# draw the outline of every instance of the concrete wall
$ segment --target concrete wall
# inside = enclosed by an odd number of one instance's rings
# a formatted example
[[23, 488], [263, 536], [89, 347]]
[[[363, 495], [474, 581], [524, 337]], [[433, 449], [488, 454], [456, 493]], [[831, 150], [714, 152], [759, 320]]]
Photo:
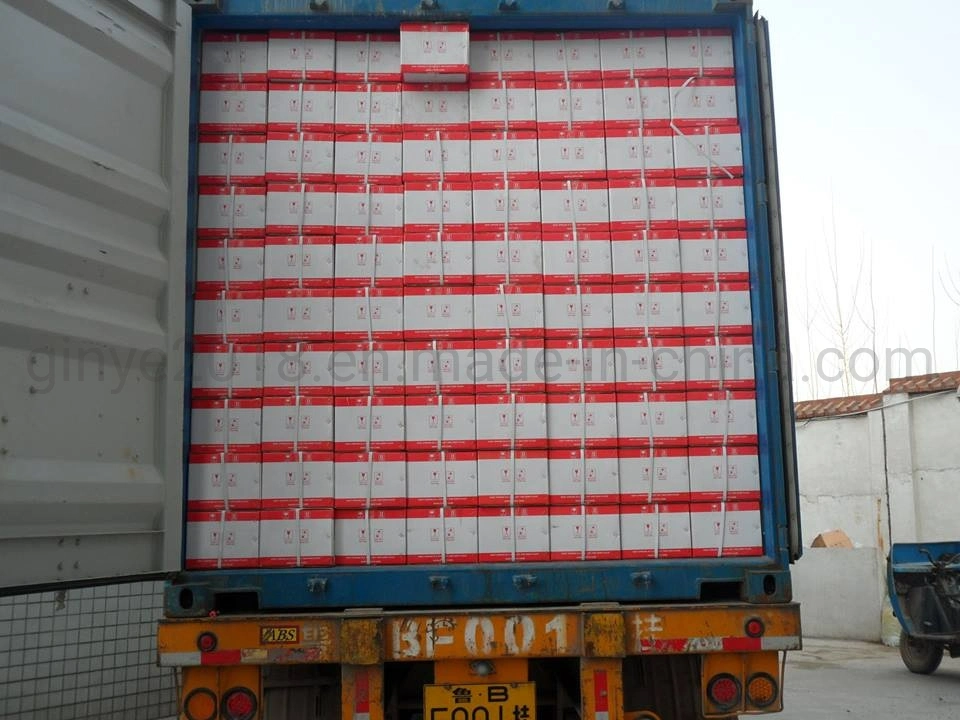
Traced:
[[[953, 392], [939, 395], [885, 395], [883, 409], [860, 415], [797, 422], [797, 444], [805, 554], [795, 568], [794, 585], [797, 598], [803, 603], [804, 632], [807, 636], [891, 641], [897, 636], [885, 588], [885, 563], [891, 542], [920, 542], [960, 539], [960, 403]], [[852, 539], [856, 549], [812, 549], [808, 547], [818, 533], [840, 528]]]

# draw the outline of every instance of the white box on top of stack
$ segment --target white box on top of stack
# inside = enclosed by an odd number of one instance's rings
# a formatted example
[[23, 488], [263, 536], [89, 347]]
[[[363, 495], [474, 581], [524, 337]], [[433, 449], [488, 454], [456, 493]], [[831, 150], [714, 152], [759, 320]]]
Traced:
[[400, 24], [401, 58], [401, 72], [403, 81], [413, 83], [466, 82], [469, 70], [469, 27], [467, 23], [418, 23], [406, 22]]
[[560, 506], [550, 506], [550, 561], [599, 560], [617, 560], [621, 558], [620, 521], [620, 508], [616, 505], [601, 505], [596, 506], [576, 505], [568, 507]]
[[328, 83], [304, 82], [271, 82], [267, 99], [267, 125], [270, 132], [297, 133], [333, 133], [335, 126], [336, 96], [336, 86]]
[[336, 37], [335, 77], [338, 81], [355, 82], [399, 82], [401, 78], [401, 46], [399, 33], [361, 33], [339, 32]]
[[734, 68], [732, 36], [729, 30], [714, 28], [703, 28], [699, 29], [676, 29], [666, 32], [667, 65], [670, 76], [686, 78], [696, 76], [733, 76]]
[[470, 451], [451, 452], [441, 451], [407, 453], [407, 472], [408, 476], [407, 503], [409, 507], [475, 507], [477, 503], [478, 482], [477, 453]]
[[267, 128], [267, 82], [219, 82], [212, 80], [201, 80], [198, 130], [202, 133], [249, 133], [264, 134]]
[[335, 510], [334, 517], [334, 534], [335, 564], [347, 566], [360, 565], [402, 565], [406, 563], [406, 511], [402, 509], [365, 509], [349, 510]]
[[601, 73], [600, 45], [597, 33], [562, 32], [558, 33], [543, 32], [534, 35], [534, 64], [537, 80], [575, 80], [600, 78]]
[[267, 200], [267, 189], [262, 186], [201, 186], [198, 191], [197, 224], [197, 238], [247, 237], [259, 237], [264, 234]]
[[334, 564], [334, 511], [330, 508], [316, 509], [288, 509], [261, 511], [259, 521], [259, 567], [315, 567], [330, 566]]
[[333, 454], [329, 452], [302, 452], [268, 453], [263, 454], [261, 486], [262, 490], [261, 507], [265, 509], [298, 507], [311, 508], [332, 507], [334, 494], [334, 475]]
[[551, 506], [562, 505], [602, 505], [615, 504], [620, 501], [620, 487], [621, 483], [618, 464], [618, 452], [616, 448], [597, 449], [578, 448], [549, 450], [549, 500]]
[[201, 47], [201, 78], [224, 82], [262, 82], [267, 79], [268, 61], [268, 49], [267, 40], [261, 33], [211, 32], [203, 32]]
[[544, 449], [530, 450], [487, 450], [478, 452], [478, 504], [483, 507], [503, 507], [547, 505], [549, 501], [548, 451]]
[[453, 564], [476, 563], [478, 559], [478, 525], [477, 510], [473, 508], [409, 508], [406, 513], [407, 557], [407, 564]]
[[407, 501], [408, 483], [406, 461], [406, 453], [399, 451], [370, 452], [366, 451], [352, 452], [336, 452], [334, 464], [334, 499], [333, 506], [338, 509], [404, 507]]
[[707, 504], [695, 503], [690, 505], [692, 548], [692, 557], [732, 557], [759, 556], [763, 554], [763, 544], [760, 505], [756, 502], [728, 502]]
[[534, 56], [534, 34], [525, 32], [486, 32], [476, 31], [471, 33], [469, 53], [470, 77], [477, 80], [532, 79], [535, 73]]
[[692, 482], [688, 465], [688, 448], [632, 448], [620, 447], [618, 456], [619, 470], [621, 479], [620, 490], [620, 500], [624, 505], [669, 502], [686, 502], [690, 499]]
[[268, 75], [269, 79], [332, 82], [335, 76], [334, 72], [336, 51], [335, 33], [327, 31], [300, 31], [270, 30], [268, 37]]
[[482, 507], [478, 508], [479, 562], [542, 562], [550, 560], [550, 533], [549, 508], [540, 506], [530, 507]]
[[200, 185], [229, 185], [233, 184], [250, 185], [262, 185], [265, 181], [266, 153], [267, 135], [230, 134], [222, 135], [204, 134], [198, 138], [198, 173], [197, 180]]
[[600, 51], [602, 71], [604, 78], [664, 77], [667, 75], [667, 55], [664, 31], [660, 30], [624, 30], [600, 32]]
[[234, 510], [259, 509], [261, 502], [261, 456], [259, 452], [190, 452], [188, 460], [187, 510], [208, 511], [230, 509]]
[[264, 243], [264, 287], [270, 289], [288, 287], [320, 288], [333, 286], [334, 252], [333, 237], [328, 235], [300, 236], [266, 236]]
[[334, 387], [332, 353], [332, 344], [324, 342], [315, 343], [303, 342], [278, 342], [263, 345], [263, 396], [304, 396], [332, 395]]
[[266, 148], [266, 181], [272, 183], [329, 183], [334, 181], [334, 137], [332, 133], [285, 132], [271, 131], [267, 133]]

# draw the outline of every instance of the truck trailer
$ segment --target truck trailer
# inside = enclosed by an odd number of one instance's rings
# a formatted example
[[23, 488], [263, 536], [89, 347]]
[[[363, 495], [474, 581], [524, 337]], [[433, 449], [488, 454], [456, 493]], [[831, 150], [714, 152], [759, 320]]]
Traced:
[[792, 602], [790, 567], [801, 551], [768, 25], [745, 0], [46, 0], [5, 0], [0, 19], [10, 33], [7, 93], [0, 94], [4, 241], [0, 256], [4, 391], [0, 398], [0, 583], [3, 593], [132, 577], [165, 577], [164, 613], [157, 639], [160, 665], [181, 669], [181, 720], [702, 720], [781, 711], [786, 653], [801, 647], [799, 606]]

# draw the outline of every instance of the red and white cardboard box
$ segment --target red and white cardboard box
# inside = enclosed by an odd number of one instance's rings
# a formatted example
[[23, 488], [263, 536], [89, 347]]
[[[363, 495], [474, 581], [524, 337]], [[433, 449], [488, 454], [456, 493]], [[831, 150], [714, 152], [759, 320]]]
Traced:
[[315, 288], [333, 286], [334, 258], [333, 237], [328, 235], [315, 235], [311, 236], [267, 236], [264, 245], [264, 288], [297, 287]]
[[615, 504], [620, 500], [620, 481], [617, 449], [593, 449], [580, 448], [565, 450], [549, 450], [549, 459], [550, 505], [592, 505]]
[[620, 494], [620, 502], [624, 504], [646, 504], [658, 502], [685, 502], [689, 500], [691, 483], [688, 469], [687, 448], [621, 448], [619, 452]]
[[543, 251], [543, 273], [544, 283], [548, 285], [568, 285], [572, 283], [584, 283], [607, 284], [611, 282], [612, 276], [611, 241], [609, 233], [606, 229], [600, 231], [580, 229], [578, 221], [576, 233], [568, 227], [563, 230], [546, 230], [542, 233]]
[[330, 133], [278, 132], [269, 132], [266, 141], [266, 178], [268, 182], [295, 183], [331, 183], [334, 178], [334, 136]]
[[440, 452], [407, 453], [407, 462], [408, 485], [406, 494], [408, 507], [475, 507], [477, 503], [477, 455], [473, 452]]
[[677, 177], [730, 177], [743, 175], [743, 163], [740, 128], [736, 125], [704, 125], [685, 127], [674, 136], [675, 173]]
[[393, 451], [389, 452], [338, 452], [335, 457], [334, 474], [334, 508], [345, 509], [393, 507], [401, 508], [406, 506], [407, 485], [406, 454], [402, 452]]
[[615, 389], [615, 360], [614, 341], [612, 337], [605, 338], [549, 339], [545, 341], [544, 356], [544, 375], [547, 393], [572, 393], [576, 392], [599, 393], [612, 393]]
[[609, 127], [606, 131], [607, 177], [614, 179], [632, 179], [645, 176], [649, 178], [662, 177], [672, 177], [674, 173], [674, 163], [673, 130], [668, 127], [647, 127], [643, 128]]
[[401, 56], [401, 72], [403, 81], [410, 83], [466, 82], [469, 70], [469, 25], [465, 23], [414, 23], [406, 22], [400, 24]]
[[530, 79], [534, 78], [534, 55], [533, 34], [522, 32], [485, 32], [473, 31], [470, 38], [469, 58], [471, 79], [483, 80]]
[[264, 233], [267, 199], [265, 186], [238, 186], [234, 185], [229, 187], [211, 186], [201, 186], [198, 191], [197, 226], [197, 238], [244, 237], [261, 237]]
[[346, 287], [334, 289], [333, 318], [333, 336], [335, 340], [399, 340], [403, 339], [404, 323], [404, 290], [398, 287]]
[[194, 341], [200, 343], [256, 343], [261, 341], [263, 336], [263, 293], [259, 291], [224, 291], [197, 291], [194, 296]]
[[334, 532], [335, 564], [344, 566], [359, 565], [402, 565], [406, 563], [406, 511], [402, 509], [390, 509], [382, 510], [336, 510], [334, 516]]
[[742, 178], [725, 179], [677, 179], [677, 207], [678, 227], [682, 230], [695, 230], [699, 229], [714, 230], [741, 229], [746, 227], [745, 201]]
[[404, 236], [404, 283], [408, 285], [473, 285], [473, 237], [471, 232], [441, 232], [423, 233], [408, 232]]
[[751, 336], [714, 336], [712, 337], [687, 337], [685, 350], [687, 373], [687, 387], [692, 390], [751, 389], [755, 386], [755, 375], [753, 342]]
[[397, 83], [353, 83], [337, 82], [336, 87], [335, 114], [335, 130], [338, 134], [345, 133], [398, 133], [402, 132], [401, 111], [401, 85]]
[[728, 502], [710, 504], [694, 503], [690, 505], [692, 545], [692, 557], [734, 557], [759, 556], [763, 554], [763, 544], [760, 505], [756, 502]]
[[478, 502], [481, 507], [507, 507], [541, 505], [546, 505], [549, 500], [549, 483], [548, 454], [546, 450], [495, 450], [478, 452]]
[[263, 396], [333, 395], [332, 348], [329, 343], [293, 343], [268, 343], [263, 346]]
[[338, 287], [377, 286], [400, 286], [403, 282], [403, 236], [399, 234], [378, 234], [341, 234], [336, 236], [334, 249], [335, 259], [335, 283]]
[[575, 394], [552, 394], [547, 396], [547, 429], [548, 447], [553, 448], [585, 447], [590, 448], [617, 447], [617, 400], [614, 394], [573, 393]]
[[401, 50], [400, 35], [396, 33], [360, 33], [338, 32], [336, 38], [336, 79], [340, 81], [363, 82], [399, 82], [401, 78]]
[[512, 393], [508, 395], [476, 395], [476, 416], [477, 448], [483, 450], [502, 450], [540, 448], [546, 447], [548, 434], [547, 415], [547, 396], [538, 393], [522, 394]]
[[263, 284], [264, 238], [221, 238], [213, 239], [197, 238], [196, 289], [200, 291], [233, 290], [260, 290]]
[[542, 245], [539, 232], [474, 232], [474, 280], [477, 285], [489, 285], [514, 282], [519, 284], [542, 283]]
[[604, 78], [664, 77], [667, 73], [667, 58], [664, 32], [660, 30], [626, 30], [604, 32], [600, 33], [600, 48], [601, 66]]
[[547, 81], [538, 79], [535, 85], [538, 129], [542, 132], [546, 130], [584, 128], [602, 128], [604, 117], [603, 85], [600, 80]]
[[264, 453], [282, 452], [319, 451], [329, 451], [333, 449], [333, 401], [332, 397], [314, 396], [298, 396], [296, 397], [266, 397], [263, 401], [263, 418], [262, 449]]
[[402, 87], [401, 100], [401, 111], [404, 130], [428, 130], [440, 128], [452, 131], [469, 131], [470, 115], [469, 90], [468, 84], [435, 84], [421, 85], [404, 83]]
[[456, 508], [411, 508], [407, 510], [407, 564], [443, 564], [476, 563], [478, 558], [478, 522], [476, 509]]
[[436, 182], [442, 179], [451, 182], [469, 182], [471, 178], [471, 148], [469, 132], [435, 128], [431, 130], [405, 131], [402, 137], [402, 178], [405, 183]]
[[534, 37], [534, 56], [537, 80], [595, 79], [600, 77], [601, 69], [599, 40], [596, 33], [562, 32], [564, 33], [537, 33]]
[[201, 79], [200, 86], [199, 121], [198, 130], [202, 133], [265, 133], [267, 125], [267, 84], [263, 82], [219, 82]]
[[701, 77], [684, 79], [676, 78], [670, 80], [670, 91], [672, 122], [681, 128], [706, 124], [738, 124], [736, 92], [736, 83], [734, 77]]
[[469, 85], [470, 129], [482, 131], [530, 129], [537, 129], [537, 116], [535, 82], [531, 79], [491, 80], [472, 80]]
[[400, 184], [403, 170], [403, 147], [402, 136], [398, 133], [358, 133], [337, 135], [335, 145], [335, 161], [334, 170], [336, 183], [348, 184], [369, 183], [376, 185], [383, 184]]
[[404, 365], [404, 343], [400, 340], [391, 341], [335, 342], [331, 359], [332, 373], [336, 395], [399, 395], [405, 392]]
[[334, 314], [333, 290], [328, 289], [272, 289], [264, 291], [263, 312], [263, 339], [268, 342], [281, 342], [294, 340], [315, 341], [328, 341], [332, 339]]
[[539, 173], [542, 180], [565, 180], [572, 179], [595, 180], [604, 180], [607, 176], [606, 144], [603, 127], [589, 127], [578, 129], [541, 129], [538, 135], [539, 163]]
[[400, 451], [404, 449], [405, 435], [404, 400], [402, 396], [340, 396], [335, 398], [334, 439], [336, 452]]
[[687, 409], [689, 445], [754, 445], [758, 443], [757, 424], [756, 393], [751, 390], [725, 390], [723, 391], [695, 391], [687, 393]]
[[270, 132], [287, 132], [330, 133], [334, 131], [336, 99], [335, 86], [327, 83], [271, 82], [269, 86], [267, 124]]
[[239, 184], [244, 185], [263, 185], [265, 181], [266, 153], [266, 135], [229, 134], [227, 135], [200, 135], [198, 143], [198, 175], [197, 180], [200, 185], [212, 184], [219, 185]]
[[680, 284], [639, 284], [635, 285], [612, 285], [614, 337], [681, 336], [684, 330], [683, 304]]
[[574, 227], [581, 232], [609, 233], [610, 225], [610, 213], [607, 181], [601, 180], [575, 180], [573, 181], [546, 181], [541, 183], [541, 211], [543, 219], [541, 226], [543, 232], [571, 232]]
[[187, 509], [192, 510], [259, 509], [261, 500], [261, 457], [259, 452], [249, 453], [225, 453], [221, 451], [209, 453], [190, 452], [189, 457], [187, 492]]
[[334, 564], [333, 546], [334, 514], [331, 508], [310, 510], [304, 509], [273, 510], [260, 512], [259, 568], [281, 567], [311, 567], [330, 566]]
[[622, 128], [645, 129], [651, 127], [669, 127], [671, 118], [670, 90], [667, 78], [636, 78], [632, 79], [603, 79], [604, 126], [608, 129]]
[[258, 567], [259, 541], [259, 513], [255, 511], [228, 512], [224, 511], [207, 512], [187, 512], [186, 530], [185, 567], [189, 569], [253, 568]]
[[402, 185], [376, 184], [336, 185], [336, 233], [349, 235], [398, 234], [403, 228], [405, 199]]
[[332, 235], [335, 229], [335, 197], [334, 184], [270, 184], [267, 189], [266, 218], [266, 233], [281, 235]]
[[268, 67], [268, 52], [266, 39], [259, 33], [211, 32], [205, 32], [202, 37], [201, 50], [201, 79], [225, 82], [262, 82], [266, 80]]
[[510, 181], [537, 181], [539, 174], [539, 155], [536, 130], [511, 130], [509, 131], [479, 131], [471, 133], [471, 171], [473, 180], [477, 182], [502, 181], [505, 175]]
[[482, 507], [478, 509], [478, 526], [479, 548], [478, 558], [480, 562], [544, 562], [549, 560], [550, 552], [550, 534], [549, 507]]
[[692, 447], [688, 448], [689, 458], [690, 490], [691, 500], [708, 502], [754, 500], [760, 500], [760, 476], [757, 446], [725, 446], [723, 447]]
[[685, 447], [688, 443], [688, 424], [686, 396], [683, 392], [661, 393], [617, 393], [617, 412], [620, 430], [619, 447]]
[[610, 179], [609, 184], [609, 198], [610, 228], [612, 232], [620, 231], [653, 230], [671, 230], [677, 227], [677, 190], [673, 178], [651, 178], [638, 180], [620, 179]]
[[675, 77], [686, 77], [707, 75], [733, 76], [734, 69], [732, 36], [729, 30], [719, 29], [677, 29], [666, 32], [667, 55], [669, 74]]
[[616, 391], [621, 392], [654, 392], [683, 391], [686, 385], [685, 350], [683, 338], [675, 337], [656, 338], [649, 336], [643, 337], [618, 337], [615, 341], [615, 363]]
[[[545, 285], [543, 290], [545, 337], [550, 338], [577, 337], [613, 337], [613, 309], [610, 285], [572, 285]], [[544, 253], [549, 251], [546, 243]]]
[[540, 234], [541, 229], [541, 214], [540, 185], [538, 181], [508, 179], [505, 183], [502, 178], [498, 180], [482, 180], [473, 182], [473, 232], [478, 233], [519, 232]]
[[271, 30], [268, 35], [268, 50], [267, 61], [268, 75], [272, 79], [333, 82], [335, 75], [334, 71], [336, 51], [335, 36], [333, 32], [317, 31], [301, 31]]
[[749, 276], [748, 247], [745, 230], [702, 230], [680, 232], [680, 254], [684, 280], [691, 281], [747, 281]]
[[568, 507], [550, 507], [550, 561], [589, 560], [617, 560], [621, 558], [620, 528], [620, 508], [616, 505], [587, 506], [581, 505]]
[[265, 509], [298, 507], [313, 508], [328, 508], [333, 506], [334, 480], [333, 453], [328, 452], [297, 452], [293, 453], [266, 453], [263, 457], [261, 486], [262, 490], [261, 507]]
[[681, 248], [676, 231], [650, 230], [619, 231], [611, 233], [612, 266], [613, 272], [612, 278], [614, 283], [663, 282], [678, 282], [681, 278]]
[[476, 418], [475, 397], [471, 395], [428, 396], [418, 395], [407, 395], [406, 399], [406, 449], [412, 451], [474, 450], [476, 446]]
[[468, 286], [455, 286], [435, 287], [406, 286], [404, 290], [404, 307], [403, 330], [404, 339], [409, 340], [442, 338], [443, 339], [469, 339], [473, 337], [474, 309], [473, 288]]
[[435, 393], [474, 394], [474, 341], [467, 339], [459, 340], [438, 340], [408, 341], [404, 343], [404, 370], [405, 384], [404, 391], [408, 394], [428, 394]]
[[242, 399], [194, 399], [191, 404], [191, 452], [215, 452], [244, 453], [259, 452], [261, 440], [261, 411], [262, 403], [260, 398], [246, 398]]
[[473, 218], [473, 208], [472, 187], [470, 183], [438, 181], [434, 182], [407, 183], [403, 186], [404, 196], [404, 228], [407, 233], [435, 232], [439, 231], [467, 233], [472, 232]]
[[198, 344], [194, 344], [191, 393], [193, 397], [223, 398], [228, 397], [259, 397], [262, 393], [263, 370], [262, 361], [262, 346], [258, 344]]
[[478, 339], [500, 338], [504, 337], [519, 338], [542, 337], [544, 333], [543, 285], [505, 284], [496, 286], [477, 286], [473, 288], [474, 313], [474, 335]]
[[691, 538], [689, 505], [682, 503], [670, 504], [623, 505], [620, 510], [622, 559], [634, 559], [687, 558], [691, 557]]
[[539, 339], [500, 338], [475, 340], [472, 373], [475, 391], [479, 394], [544, 393], [544, 342]]
[[752, 335], [752, 318], [750, 298], [750, 287], [748, 282], [721, 282], [700, 284], [684, 283], [683, 288], [683, 312], [685, 333], [689, 335]]

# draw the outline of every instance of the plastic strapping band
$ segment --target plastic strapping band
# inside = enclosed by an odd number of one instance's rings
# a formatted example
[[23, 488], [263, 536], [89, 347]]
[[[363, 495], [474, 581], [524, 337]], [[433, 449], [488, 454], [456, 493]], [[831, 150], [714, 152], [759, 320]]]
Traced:
[[298, 100], [297, 102], [298, 114], [296, 126], [296, 132], [302, 132], [303, 128], [303, 110], [304, 100], [305, 84], [301, 82], [298, 86]]
[[650, 206], [649, 189], [645, 173], [641, 173], [640, 180], [643, 193], [643, 202], [644, 226], [647, 230], [651, 227], [651, 215]]
[[511, 339], [508, 335], [505, 339], [505, 361], [504, 366], [506, 385], [506, 390], [508, 393], [512, 392], [512, 356]]
[[372, 544], [373, 540], [372, 535], [372, 526], [369, 507], [364, 510], [366, 526], [366, 534], [367, 538], [366, 549], [366, 563], [368, 566], [372, 564]]
[[444, 433], [444, 428], [445, 424], [444, 417], [443, 394], [439, 394], [437, 398], [438, 418], [438, 440], [437, 451], [443, 451]]
[[564, 64], [563, 71], [563, 77], [566, 90], [568, 111], [567, 126], [567, 130], [572, 130], [573, 122], [573, 114], [572, 91], [569, 74], [569, 66], [566, 43], [565, 33], [560, 33], [561, 49]]
[[295, 539], [296, 547], [296, 563], [297, 567], [303, 566], [301, 556], [302, 551], [301, 544], [301, 535], [302, 531], [301, 524], [301, 517], [302, 509], [299, 508], [295, 510], [296, 524], [296, 535]]
[[655, 525], [653, 534], [655, 543], [654, 550], [654, 558], [657, 559], [660, 557], [660, 504], [655, 504]]
[[303, 180], [304, 156], [305, 133], [301, 131], [298, 135], [298, 161], [297, 182], [302, 184]]
[[645, 121], [643, 99], [641, 87], [641, 82], [639, 78], [633, 78], [635, 93], [635, 99], [637, 110], [637, 123], [638, 135], [641, 146], [641, 151], [640, 156], [641, 162], [645, 164], [645, 156], [643, 152], [643, 130]]
[[582, 359], [582, 342], [584, 326], [583, 325], [583, 312], [582, 287], [579, 283], [575, 285], [576, 295], [576, 306], [575, 311], [577, 315], [577, 320], [578, 338], [581, 342], [581, 361]]
[[[693, 148], [698, 154], [702, 154], [706, 156], [708, 172], [708, 176], [712, 174], [708, 171], [713, 166], [731, 179], [735, 177], [733, 173], [726, 167], [712, 161], [710, 157], [709, 136], [709, 125], [706, 130], [707, 140], [704, 152], [697, 145], [676, 123], [676, 119], [673, 115], [673, 110], [671, 110], [671, 115], [670, 126], [674, 133], [681, 138]], [[695, 77], [688, 77], [673, 94], [671, 107], [674, 108], [678, 107], [679, 99], [679, 95], [693, 82], [698, 78]]]
[[[585, 362], [585, 352], [582, 334], [582, 324], [581, 322], [580, 335], [578, 338], [579, 362], [579, 390], [582, 396], [585, 392], [585, 377], [586, 373]], [[579, 297], [580, 288], [578, 285], [578, 295]]]
[[370, 61], [370, 54], [371, 40], [369, 32], [365, 36], [365, 59], [366, 61], [363, 79], [365, 83], [369, 83]]
[[725, 544], [726, 524], [727, 502], [722, 502], [721, 505], [720, 542], [717, 551], [717, 558], [722, 557]]
[[369, 184], [369, 180], [373, 154], [372, 147], [374, 135], [369, 130], [366, 134], [366, 152], [364, 174], [364, 183], [365, 185]]
[[439, 357], [438, 342], [435, 338], [432, 342], [432, 345], [434, 373], [435, 391], [439, 396], [441, 392], [441, 371]]
[[245, 52], [241, 45], [240, 33], [236, 33], [234, 38], [234, 42], [236, 47], [236, 54], [238, 69], [238, 82], [243, 83], [243, 66], [245, 58]]
[[295, 350], [297, 357], [297, 369], [294, 388], [294, 396], [299, 398], [301, 386], [301, 380], [303, 376], [303, 364], [301, 343], [298, 341], [295, 346]]
[[658, 379], [657, 356], [657, 351], [654, 347], [653, 342], [653, 338], [648, 334], [646, 337], [647, 345], [650, 355], [650, 364], [652, 380], [652, 388], [654, 392], [658, 392]]
[[645, 335], [649, 336], [650, 331], [651, 299], [650, 283], [644, 283], [644, 329]]
[[503, 133], [503, 186], [505, 203], [504, 220], [504, 231], [505, 273], [505, 279], [508, 284], [511, 280], [511, 267], [512, 263], [510, 251], [510, 220], [511, 208], [510, 187], [508, 169], [508, 134], [506, 130]]
[[[372, 452], [372, 418], [373, 396], [369, 394], [366, 399], [367, 400], [366, 407], [366, 451], [368, 454]], [[368, 477], [368, 481], [372, 484], [373, 479], [372, 474]]]
[[[374, 478], [374, 454], [368, 449], [366, 453], [367, 465], [367, 475], [366, 500], [365, 507], [369, 510], [372, 500], [372, 490]], [[373, 541], [371, 537], [369, 541]]]
[[231, 185], [232, 175], [233, 153], [233, 135], [232, 133], [228, 135], [228, 150], [227, 157], [226, 176], [225, 181], [227, 185]]
[[367, 101], [365, 123], [365, 131], [368, 137], [371, 131], [372, 111], [372, 83], [366, 82]]
[[295, 422], [296, 426], [295, 428], [294, 451], [299, 453], [301, 442], [302, 411], [301, 398], [298, 390], [298, 393], [295, 398], [296, 416]]
[[228, 378], [227, 383], [227, 398], [233, 398], [234, 368], [234, 343], [228, 343], [228, 352], [226, 369]]
[[701, 78], [704, 76], [704, 64], [703, 43], [700, 29], [696, 29], [698, 53], [698, 71]]
[[721, 466], [723, 485], [722, 500], [725, 504], [728, 500], [729, 492], [729, 466], [728, 447], [725, 443], [721, 449], [722, 462]]
[[[441, 540], [441, 564], [446, 564], [447, 558], [446, 535], [446, 503], [444, 502], [440, 509], [439, 515]], [[444, 487], [445, 485], [445, 477], [444, 479]]]
[[374, 339], [374, 335], [373, 320], [371, 298], [370, 287], [365, 286], [364, 289], [365, 307], [367, 319], [368, 341], [372, 343]]
[[498, 69], [498, 80], [503, 81], [503, 51], [501, 35], [499, 31], [496, 33], [497, 47]]
[[630, 57], [630, 72], [629, 79], [635, 79], [635, 49], [633, 45], [633, 32], [631, 28], [628, 33], [628, 53]]
[[231, 509], [229, 493], [229, 487], [227, 467], [227, 454], [224, 448], [224, 451], [219, 453], [220, 482], [222, 486], [224, 506], [228, 512]]
[[715, 283], [719, 283], [720, 275], [719, 260], [720, 262], [719, 232], [715, 227], [713, 230], [713, 238], [714, 242], [713, 244], [714, 266], [713, 278]]
[[304, 469], [304, 461], [303, 457], [304, 453], [301, 451], [297, 453], [298, 457], [298, 479], [297, 484], [298, 488], [299, 502], [300, 507], [303, 507], [304, 495], [305, 474]]
[[221, 339], [223, 343], [228, 343], [228, 338], [227, 328], [228, 320], [228, 306], [225, 290], [220, 290], [218, 298], [219, 312], [221, 323]]
[[[516, 449], [512, 447], [514, 443], [511, 443], [510, 458], [511, 487], [510, 504], [512, 508], [515, 504], [516, 499], [517, 483], [516, 453]], [[515, 409], [514, 411], [514, 427], [515, 425]]]
[[706, 179], [707, 197], [710, 213], [710, 230], [716, 230], [715, 219], [714, 190], [712, 178], [708, 176]]
[[649, 469], [648, 504], [653, 504], [654, 489], [656, 481], [656, 464], [655, 451], [652, 442], [652, 431], [651, 429], [649, 453], [649, 461], [648, 465]]
[[304, 182], [299, 185], [300, 189], [299, 209], [298, 216], [298, 235], [302, 235], [305, 217], [306, 185]]
[[649, 393], [645, 392], [643, 394], [647, 419], [648, 445], [650, 448], [652, 453], [654, 446], [654, 417], [651, 408]]
[[230, 187], [230, 214], [228, 224], [228, 233], [229, 237], [233, 237], [235, 228], [236, 200], [235, 201], [236, 191], [236, 187], [232, 184]]
[[579, 236], [576, 213], [576, 204], [571, 180], [567, 180], [568, 199], [570, 203], [572, 236], [574, 260], [574, 283], [578, 283], [578, 290], [579, 292], [580, 271]]
[[442, 503], [440, 508], [445, 508], [448, 504], [447, 479], [446, 451], [441, 449], [440, 453], [441, 471], [440, 475], [441, 483]]
[[644, 282], [649, 283], [651, 279], [650, 264], [649, 233], [649, 230], [646, 226], [642, 232], [642, 243], [641, 248], [643, 256], [643, 264]]
[[[510, 393], [511, 410], [510, 429], [510, 447], [512, 453], [516, 448], [516, 436], [517, 414], [517, 406], [515, 393]], [[515, 493], [515, 485], [516, 479], [514, 475], [513, 481]]]
[[[370, 229], [372, 213], [372, 208], [371, 185], [365, 181], [364, 186], [365, 189], [366, 203], [365, 230], [363, 234], [370, 235]], [[374, 259], [374, 265], [375, 263], [375, 257]]]
[[230, 241], [232, 239], [226, 236], [223, 240], [224, 266], [224, 275], [225, 287], [228, 292], [230, 290], [231, 272], [231, 265], [232, 263]]
[[503, 308], [505, 327], [505, 338], [511, 338], [511, 331], [509, 315], [510, 315], [510, 310], [508, 306], [508, 302], [504, 284], [499, 284], [499, 291], [503, 304]]
[[303, 62], [303, 66], [301, 70], [301, 80], [306, 81], [307, 63], [307, 42], [306, 31], [301, 31], [300, 35], [301, 45], [301, 55]]
[[378, 234], [375, 233], [368, 236], [371, 238], [371, 253], [370, 284], [371, 287], [376, 287], [377, 273]]
[[368, 338], [367, 357], [367, 366], [366, 370], [368, 378], [368, 394], [373, 395], [375, 389], [374, 368], [375, 346], [372, 336]]
[[298, 237], [298, 288], [303, 288], [304, 260], [304, 237], [301, 233]]
[[226, 511], [220, 511], [219, 515], [220, 517], [220, 524], [219, 537], [217, 561], [217, 569], [222, 568], [223, 558], [223, 550], [225, 539], [225, 519]]

